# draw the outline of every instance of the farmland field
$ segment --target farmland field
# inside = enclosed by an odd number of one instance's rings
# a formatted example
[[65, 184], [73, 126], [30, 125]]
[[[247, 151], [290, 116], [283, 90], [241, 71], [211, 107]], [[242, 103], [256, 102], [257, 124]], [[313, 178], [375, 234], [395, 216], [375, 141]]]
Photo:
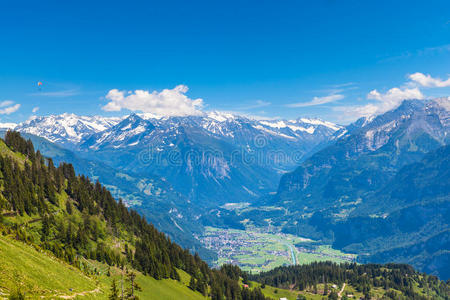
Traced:
[[238, 265], [243, 269], [247, 271], [256, 272], [266, 271], [279, 266], [295, 264], [303, 264], [315, 261], [332, 261], [337, 262], [354, 261], [356, 257], [331, 248], [329, 245], [321, 245], [312, 240], [288, 234], [272, 232], [266, 232], [255, 227], [247, 228], [246, 230], [226, 229], [211, 227], [206, 227], [204, 234], [199, 238], [205, 247], [218, 253], [218, 259], [214, 264], [221, 265], [225, 263], [230, 263]]

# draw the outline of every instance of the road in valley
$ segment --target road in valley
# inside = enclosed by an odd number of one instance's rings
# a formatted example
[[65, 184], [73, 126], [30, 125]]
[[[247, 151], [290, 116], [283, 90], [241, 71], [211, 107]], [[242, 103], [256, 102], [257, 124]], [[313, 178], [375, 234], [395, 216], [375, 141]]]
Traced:
[[289, 247], [291, 255], [292, 260], [292, 264], [295, 265], [297, 264], [296, 257], [295, 253], [294, 248], [291, 244], [286, 244], [288, 243], [284, 244], [287, 245]]

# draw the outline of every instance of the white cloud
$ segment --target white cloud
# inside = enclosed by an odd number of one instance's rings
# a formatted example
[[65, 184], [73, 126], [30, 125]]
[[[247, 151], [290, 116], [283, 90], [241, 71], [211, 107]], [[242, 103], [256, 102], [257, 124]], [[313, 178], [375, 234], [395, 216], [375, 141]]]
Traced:
[[376, 100], [377, 102], [364, 105], [341, 106], [333, 108], [333, 110], [340, 113], [339, 117], [343, 120], [354, 120], [361, 117], [366, 117], [383, 113], [395, 108], [400, 105], [403, 100], [414, 99], [424, 99], [425, 97], [418, 88], [392, 88], [385, 93], [381, 93], [376, 89], [369, 92], [366, 99], [372, 100]]
[[332, 111], [339, 112], [339, 113], [337, 117], [340, 121], [353, 121], [361, 117], [366, 117], [377, 114], [379, 110], [379, 106], [372, 104], [369, 104], [361, 106], [356, 105], [352, 106], [344, 106], [334, 107]]
[[402, 101], [408, 99], [424, 99], [424, 96], [421, 91], [417, 88], [392, 88], [383, 94], [377, 91], [376, 89], [371, 91], [367, 96], [368, 99], [372, 99], [377, 100], [383, 103], [393, 104], [397, 104]]
[[426, 75], [422, 73], [418, 72], [413, 74], [409, 75], [409, 79], [417, 83], [422, 86], [427, 87], [449, 87], [450, 85], [450, 77], [446, 80], [441, 80], [440, 78], [436, 78], [430, 77], [432, 76], [428, 74]]
[[110, 90], [105, 98], [111, 101], [101, 108], [106, 111], [120, 111], [123, 109], [127, 109], [131, 111], [138, 111], [146, 113], [151, 113], [164, 116], [176, 116], [197, 115], [202, 114], [201, 109], [203, 105], [203, 100], [199, 98], [197, 99], [191, 99], [185, 95], [188, 90], [188, 87], [184, 85], [179, 85], [172, 89], [165, 89], [160, 92], [156, 91], [151, 92], [144, 90], [136, 90], [132, 92], [119, 91], [118, 89], [114, 89]]
[[5, 101], [0, 102], [0, 107], [2, 107], [9, 106], [14, 104], [14, 101], [9, 100], [5, 100]]
[[305, 107], [321, 105], [328, 103], [334, 102], [340, 100], [344, 98], [344, 96], [340, 94], [332, 94], [334, 95], [330, 95], [322, 97], [314, 97], [312, 101], [306, 102], [294, 103], [286, 105], [289, 107]]
[[[13, 104], [13, 102], [9, 103], [5, 105], [5, 102], [8, 102], [6, 101], [4, 101], [0, 103], [0, 107], [4, 107], [5, 108], [0, 108], [0, 114], [4, 114], [8, 115], [13, 113], [17, 111], [21, 106], [21, 104], [16, 104], [12, 105], [11, 104]], [[11, 105], [10, 107], [8, 105]]]
[[39, 107], [35, 107], [32, 109], [32, 113], [36, 113], [39, 109]]

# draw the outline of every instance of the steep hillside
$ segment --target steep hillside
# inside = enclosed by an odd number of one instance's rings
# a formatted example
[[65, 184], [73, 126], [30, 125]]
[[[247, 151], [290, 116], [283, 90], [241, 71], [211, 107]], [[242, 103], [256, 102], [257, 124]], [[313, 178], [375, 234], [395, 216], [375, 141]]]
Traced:
[[364, 126], [354, 130], [351, 134], [344, 136], [333, 144], [315, 154], [294, 171], [283, 176], [279, 184], [277, 200], [285, 202], [290, 200], [295, 206], [308, 207], [306, 211], [322, 208], [326, 205], [350, 205], [361, 200], [362, 194], [379, 188], [395, 175], [398, 170], [407, 164], [419, 161], [426, 153], [448, 143], [449, 139], [450, 126], [447, 121], [450, 113], [437, 101], [405, 101], [399, 108], [377, 117]]
[[[39, 152], [34, 152], [32, 141], [26, 141], [17, 132], [7, 132], [4, 143], [0, 141], [2, 152], [0, 156], [0, 183], [2, 188], [0, 195], [0, 229], [2, 236], [2, 250], [5, 254], [0, 274], [6, 278], [7, 286], [2, 286], [2, 293], [11, 294], [28, 294], [37, 296], [63, 292], [70, 283], [57, 283], [47, 285], [45, 277], [37, 278], [36, 274], [49, 259], [55, 260], [55, 264], [48, 264], [56, 272], [61, 272], [65, 265], [73, 271], [68, 274], [74, 278], [73, 284], [79, 285], [75, 290], [82, 290], [80, 296], [89, 293], [95, 293], [102, 288], [100, 283], [88, 278], [83, 279], [80, 272], [84, 272], [86, 276], [99, 275], [101, 268], [111, 275], [117, 273], [117, 268], [121, 268], [128, 279], [127, 284], [127, 299], [135, 298], [134, 291], [143, 290], [151, 300], [153, 294], [139, 284], [138, 274], [157, 280], [183, 281], [182, 277], [189, 276], [189, 288], [204, 295], [209, 294], [215, 300], [229, 294], [246, 299], [264, 299], [259, 290], [245, 291], [239, 287], [238, 281], [229, 277], [224, 270], [212, 270], [199, 257], [183, 249], [159, 232], [135, 211], [128, 210], [121, 201], [116, 202], [106, 188], [97, 183], [93, 183], [86, 177], [76, 175], [72, 165], [64, 163], [55, 168], [52, 160], [44, 158]], [[17, 251], [28, 258], [18, 262], [19, 257], [10, 256], [15, 247], [24, 248]], [[193, 294], [181, 286], [173, 289], [179, 289], [180, 293]], [[37, 254], [31, 247], [44, 254], [49, 253], [48, 258]], [[11, 237], [29, 245], [30, 247], [12, 241]], [[95, 281], [95, 290], [84, 290], [91, 287]], [[21, 286], [21, 282], [30, 282], [25, 286]], [[241, 274], [238, 268], [235, 274]]]
[[[450, 278], [450, 222], [448, 217], [450, 212], [450, 146], [445, 146], [429, 153], [419, 162], [408, 165], [401, 169], [384, 187], [372, 194], [367, 196], [367, 200], [344, 221], [337, 222], [334, 230], [336, 239], [335, 246], [346, 249], [350, 251], [369, 254], [361, 256], [361, 260], [379, 262], [392, 261], [409, 263], [424, 271], [438, 275], [442, 278], [446, 279]], [[361, 225], [366, 228], [365, 230], [361, 230]]]
[[[99, 161], [82, 158], [76, 153], [47, 140], [30, 134], [22, 133], [22, 136], [32, 141], [35, 148], [45, 156], [51, 158], [56, 165], [63, 162], [70, 162], [74, 167], [76, 172], [97, 180], [103, 184], [112, 194], [116, 199], [121, 198], [126, 205], [135, 209], [159, 230], [167, 234], [171, 239], [185, 248], [198, 252], [204, 260], [214, 260], [215, 254], [203, 248], [193, 235], [202, 231], [202, 225], [191, 221], [197, 213], [196, 209], [191, 205], [186, 197], [174, 190], [170, 183], [155, 175], [142, 176], [130, 172], [117, 170]], [[0, 132], [3, 137], [6, 132]]]
[[449, 256], [448, 232], [450, 225], [447, 217], [450, 204], [449, 147], [444, 145], [449, 143], [450, 119], [446, 104], [447, 98], [427, 101], [406, 101], [398, 108], [370, 120], [363, 120], [350, 127], [339, 140], [315, 154], [303, 163], [294, 172], [284, 175], [280, 183], [277, 195], [265, 200], [274, 205], [282, 206], [290, 212], [276, 221], [284, 222], [283, 231], [332, 241], [334, 246], [345, 251], [358, 254], [361, 261], [387, 262], [392, 261], [410, 263], [424, 271], [431, 272], [444, 278], [449, 278], [448, 268]]
[[[119, 290], [122, 282], [122, 269], [113, 267], [90, 260], [84, 260], [85, 264], [83, 271], [55, 257], [51, 253], [36, 249], [32, 246], [16, 240], [6, 234], [6, 236], [0, 236], [0, 299], [4, 296], [11, 296], [11, 294], [24, 294], [28, 297], [38, 297], [44, 299], [68, 299], [77, 297], [83, 299], [109, 299], [112, 281], [116, 280]], [[137, 271], [136, 281], [142, 290], [136, 290], [136, 295], [142, 299], [206, 299], [206, 297], [188, 287], [190, 276], [181, 270], [177, 270], [181, 277], [180, 281], [169, 279], [156, 280]], [[130, 284], [124, 281], [126, 289]]]

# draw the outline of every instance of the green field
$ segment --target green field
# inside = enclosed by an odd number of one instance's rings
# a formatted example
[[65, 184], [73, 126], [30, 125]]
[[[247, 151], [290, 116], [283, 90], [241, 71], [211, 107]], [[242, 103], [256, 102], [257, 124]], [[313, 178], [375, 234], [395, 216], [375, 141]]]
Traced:
[[[315, 261], [328, 261], [341, 262], [354, 260], [356, 256], [333, 249], [328, 245], [317, 245], [314, 241], [289, 234], [266, 232], [255, 227], [248, 227], [247, 230], [226, 229], [210, 227], [206, 227], [205, 232], [201, 238], [203, 245], [217, 253], [219, 257], [215, 264], [219, 266], [225, 263], [237, 264], [244, 270], [252, 272], [257, 272], [266, 271], [279, 266], [295, 264], [303, 264]], [[309, 247], [300, 247], [297, 245], [305, 245]]]

